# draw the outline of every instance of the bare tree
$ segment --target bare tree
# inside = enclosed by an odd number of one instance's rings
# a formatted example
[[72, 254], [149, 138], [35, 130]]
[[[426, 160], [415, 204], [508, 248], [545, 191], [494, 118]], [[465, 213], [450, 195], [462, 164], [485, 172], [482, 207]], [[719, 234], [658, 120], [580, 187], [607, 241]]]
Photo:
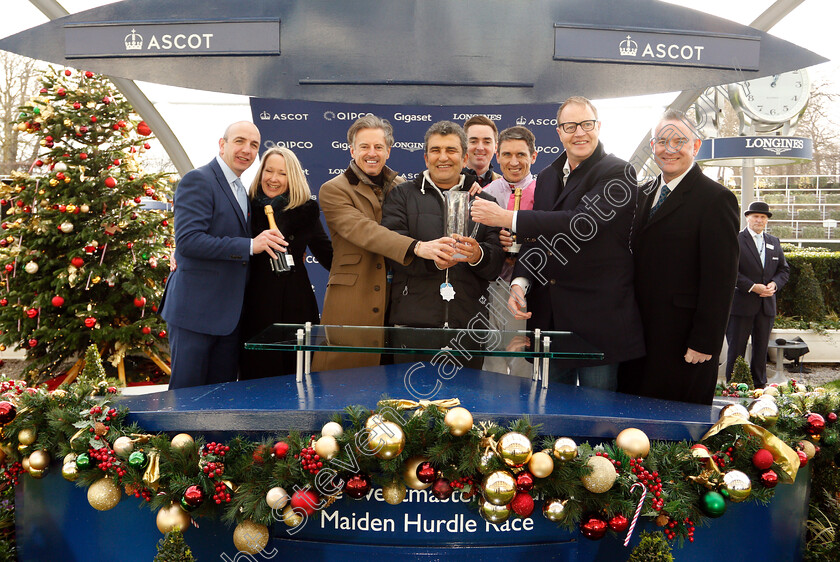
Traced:
[[36, 93], [37, 79], [40, 74], [36, 60], [0, 50], [0, 64], [3, 68], [0, 72], [0, 175], [7, 174], [13, 171], [27, 168], [37, 153], [37, 140], [33, 134], [29, 138], [21, 137], [15, 122], [18, 116], [20, 106]]
[[836, 85], [826, 80], [822, 80], [813, 84], [807, 109], [800, 120], [796, 129], [796, 135], [811, 138], [813, 142], [813, 158], [810, 163], [791, 167], [801, 174], [827, 174], [834, 173], [840, 156], [840, 128], [834, 119], [834, 114], [840, 94], [836, 90]]

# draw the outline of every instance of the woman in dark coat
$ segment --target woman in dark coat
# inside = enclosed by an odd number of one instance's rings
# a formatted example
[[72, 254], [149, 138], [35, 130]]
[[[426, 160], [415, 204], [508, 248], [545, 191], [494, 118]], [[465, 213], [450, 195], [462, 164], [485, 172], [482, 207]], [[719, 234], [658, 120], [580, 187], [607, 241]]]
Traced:
[[[269, 149], [263, 156], [258, 173], [250, 188], [252, 233], [256, 235], [269, 227], [265, 206], [271, 204], [278, 229], [289, 243], [287, 250], [295, 262], [292, 270], [278, 275], [271, 270], [268, 254], [253, 256], [245, 298], [240, 333], [244, 343], [274, 323], [319, 323], [318, 305], [305, 267], [304, 254], [307, 247], [324, 268], [329, 269], [332, 259], [332, 245], [321, 224], [319, 206], [311, 193], [299, 160], [290, 149], [279, 147]], [[295, 373], [296, 361], [294, 352], [243, 350], [240, 361], [240, 380]]]

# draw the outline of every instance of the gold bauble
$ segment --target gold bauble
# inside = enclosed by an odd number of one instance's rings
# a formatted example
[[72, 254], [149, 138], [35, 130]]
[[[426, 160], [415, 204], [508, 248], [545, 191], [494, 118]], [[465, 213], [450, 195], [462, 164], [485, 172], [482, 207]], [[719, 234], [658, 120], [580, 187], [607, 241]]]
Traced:
[[566, 506], [569, 500], [561, 500], [556, 498], [554, 499], [547, 499], [543, 505], [542, 512], [545, 518], [553, 522], [560, 522], [566, 517]]
[[63, 459], [63, 464], [66, 464], [70, 462], [75, 462], [77, 456], [76, 454], [71, 452], [71, 453], [67, 454]]
[[766, 428], [773, 427], [778, 420], [779, 414], [779, 408], [774, 401], [763, 399], [753, 401], [748, 408], [750, 422], [751, 421]]
[[289, 501], [290, 498], [286, 491], [281, 487], [274, 487], [269, 489], [265, 497], [268, 507], [273, 510], [283, 509]]
[[50, 462], [50, 456], [48, 452], [44, 450], [36, 450], [30, 454], [29, 459], [30, 467], [36, 470], [44, 470], [49, 466]]
[[431, 483], [423, 483], [418, 480], [416, 473], [418, 465], [429, 460], [427, 458], [420, 456], [416, 456], [408, 459], [404, 465], [403, 478], [407, 486], [412, 489], [419, 490], [423, 490], [431, 486]]
[[78, 469], [74, 460], [69, 462], [64, 463], [62, 469], [62, 475], [64, 479], [72, 482], [76, 480], [79, 476]]
[[499, 505], [486, 501], [481, 503], [479, 510], [481, 517], [490, 523], [495, 524], [499, 524], [505, 522], [510, 516], [511, 511], [508, 505]]
[[335, 457], [340, 450], [339, 445], [335, 437], [327, 435], [320, 438], [314, 443], [314, 447], [315, 453], [319, 455], [322, 459], [329, 460]]
[[374, 426], [370, 431], [368, 439], [368, 449], [374, 452], [375, 456], [381, 459], [386, 460], [391, 459], [401, 454], [404, 448], [406, 439], [405, 434], [402, 429], [398, 424], [391, 422], [383, 422], [382, 424]]
[[178, 504], [174, 502], [167, 507], [164, 507], [159, 510], [156, 517], [156, 524], [158, 529], [161, 533], [165, 534], [177, 528], [182, 532], [186, 531], [190, 527], [191, 516]]
[[238, 551], [253, 555], [257, 554], [265, 548], [269, 539], [269, 532], [267, 527], [256, 523], [251, 520], [245, 520], [237, 525], [233, 534], [233, 542]]
[[523, 434], [516, 432], [508, 432], [499, 439], [497, 446], [497, 453], [508, 466], [513, 467], [520, 467], [527, 463], [530, 459], [532, 454], [532, 446], [530, 440]]
[[37, 435], [35, 430], [30, 428], [23, 428], [18, 434], [18, 440], [20, 444], [26, 445], [30, 445], [35, 442]]
[[530, 472], [537, 478], [546, 478], [553, 472], [554, 464], [552, 457], [545, 452], [535, 452], [531, 458], [528, 467]]
[[645, 458], [649, 454], [650, 448], [650, 441], [648, 437], [642, 430], [635, 428], [626, 428], [619, 433], [616, 438], [616, 445], [631, 458]]
[[28, 472], [30, 476], [36, 479], [40, 479], [44, 477], [46, 475], [47, 469], [36, 469], [30, 466]]
[[480, 455], [478, 466], [480, 473], [486, 475], [493, 471], [493, 460], [496, 454], [489, 450]]
[[63, 389], [56, 389], [50, 392], [50, 396], [55, 397], [53, 398], [59, 399], [63, 398], [67, 396], [67, 391]]
[[581, 481], [586, 489], [594, 493], [603, 493], [611, 489], [617, 477], [616, 469], [610, 460], [604, 457], [598, 456], [591, 456], [587, 462], [587, 466], [592, 467], [592, 473], [581, 477]]
[[512, 500], [516, 493], [516, 482], [513, 476], [508, 472], [503, 470], [499, 470], [493, 472], [486, 476], [482, 483], [482, 490], [485, 500], [495, 505], [503, 505], [507, 504]]
[[89, 206], [86, 204], [82, 204], [80, 207], [80, 211], [83, 213], [85, 213], [89, 212]]
[[284, 523], [288, 526], [293, 528], [299, 526], [303, 521], [303, 516], [298, 513], [290, 506], [286, 506], [283, 511], [282, 515], [282, 519]]
[[7, 454], [5, 450], [1, 448], [0, 449], [0, 464], [1, 464], [5, 461]]
[[731, 470], [725, 474], [723, 478], [724, 484], [724, 488], [728, 493], [729, 500], [736, 503], [746, 500], [750, 495], [752, 487], [750, 478], [743, 472], [736, 470]]
[[471, 413], [466, 409], [462, 407], [457, 407], [449, 410], [444, 417], [444, 422], [449, 428], [450, 434], [457, 437], [465, 434], [471, 430], [473, 425], [473, 418]]
[[193, 437], [185, 433], [181, 433], [176, 435], [172, 438], [171, 445], [173, 448], [180, 449], [194, 442]]
[[383, 424], [386, 420], [378, 414], [373, 414], [366, 420], [365, 424], [365, 428], [369, 430], [373, 429], [376, 426]]
[[27, 457], [23, 457], [21, 463], [23, 470], [28, 472], [30, 468], [30, 462], [28, 456]]
[[91, 283], [93, 284], [97, 284], [101, 281], [101, 277], [99, 276], [95, 276], [91, 278]]
[[130, 437], [126, 436], [121, 436], [114, 441], [113, 445], [113, 449], [116, 454], [120, 456], [128, 456], [132, 451], [134, 446], [133, 442]]
[[337, 437], [343, 434], [343, 427], [339, 423], [331, 421], [324, 425], [321, 431], [321, 436], [328, 436]]
[[743, 405], [739, 404], [730, 404], [721, 409], [719, 415], [719, 419], [728, 416], [733, 416], [740, 417], [744, 419], [749, 420], [750, 415], [747, 409]]
[[[816, 449], [815, 445], [811, 442], [807, 440], [803, 440], [798, 443], [798, 447], [804, 452], [808, 460], [812, 459], [816, 453]], [[30, 463], [32, 463], [32, 459], [30, 455]]]
[[577, 445], [573, 439], [566, 437], [561, 437], [556, 440], [553, 449], [554, 456], [560, 461], [567, 462], [574, 459], [577, 455]]
[[72, 213], [74, 212], [76, 208], [75, 205], [71, 204], [69, 204], [66, 206], [66, 210], [68, 213]]
[[765, 387], [764, 391], [762, 395], [762, 396], [766, 396], [777, 397], [781, 394], [777, 387], [771, 386], [767, 386], [769, 387]]
[[407, 493], [407, 487], [400, 482], [394, 481], [383, 486], [382, 491], [384, 500], [391, 505], [397, 505], [403, 502]]
[[91, 506], [95, 509], [101, 511], [106, 511], [115, 507], [119, 502], [121, 498], [121, 491], [111, 478], [107, 477], [103, 477], [92, 484], [88, 489], [87, 498]]

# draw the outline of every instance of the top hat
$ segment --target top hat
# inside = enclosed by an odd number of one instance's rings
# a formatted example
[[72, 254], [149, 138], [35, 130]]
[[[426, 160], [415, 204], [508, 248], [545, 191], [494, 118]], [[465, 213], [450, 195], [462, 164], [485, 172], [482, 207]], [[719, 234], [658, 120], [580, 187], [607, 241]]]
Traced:
[[744, 213], [745, 216], [756, 213], [765, 214], [768, 218], [772, 218], [772, 214], [767, 203], [763, 201], [753, 201], [749, 206], [749, 207]]

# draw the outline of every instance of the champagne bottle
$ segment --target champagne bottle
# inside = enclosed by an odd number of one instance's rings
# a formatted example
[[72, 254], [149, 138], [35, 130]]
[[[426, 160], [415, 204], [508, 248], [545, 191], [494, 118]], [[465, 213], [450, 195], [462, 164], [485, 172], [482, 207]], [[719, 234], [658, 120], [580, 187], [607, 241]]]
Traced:
[[[512, 233], [513, 242], [512, 246], [508, 249], [508, 253], [511, 257], [515, 257], [520, 252], [521, 248], [521, 244], [517, 242], [517, 237], [515, 233]], [[514, 188], [514, 211], [518, 211], [520, 209], [520, 205], [522, 193], [522, 189], [519, 187]]]
[[[269, 262], [272, 271], [278, 276], [291, 271], [294, 265], [294, 261], [291, 255], [287, 252], [279, 252], [275, 251], [277, 258], [271, 258], [269, 255]], [[264, 211], [268, 220], [270, 229], [279, 231], [274, 218], [274, 212], [272, 207], [270, 204], [264, 206]]]

